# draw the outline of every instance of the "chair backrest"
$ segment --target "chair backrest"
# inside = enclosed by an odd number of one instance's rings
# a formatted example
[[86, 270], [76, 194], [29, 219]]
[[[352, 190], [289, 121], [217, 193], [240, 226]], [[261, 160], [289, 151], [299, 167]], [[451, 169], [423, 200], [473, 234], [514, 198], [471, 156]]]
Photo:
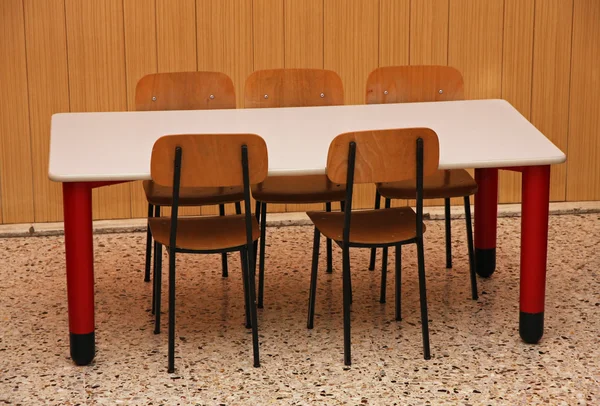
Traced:
[[159, 138], [154, 144], [151, 157], [151, 177], [154, 182], [163, 186], [174, 187], [174, 165], [176, 148], [180, 147], [182, 152], [180, 182], [180, 187], [220, 187], [243, 186], [242, 146], [247, 145], [248, 157], [249, 180], [250, 184], [258, 184], [266, 179], [268, 168], [268, 157], [266, 143], [260, 136], [253, 134], [183, 134], [181, 135], [169, 135]]
[[234, 86], [230, 77], [223, 73], [217, 72], [197, 72], [177, 72], [148, 74], [137, 82], [135, 99], [136, 103], [136, 110], [142, 111], [153, 110], [193, 110], [216, 109], [236, 109], [236, 99]]
[[366, 104], [374, 104], [416, 102], [451, 101], [464, 99], [464, 81], [461, 73], [456, 68], [445, 66], [395, 66], [378, 68], [371, 72], [367, 80], [366, 93]]
[[344, 105], [344, 92], [341, 78], [333, 71], [321, 69], [270, 69], [253, 72], [247, 79], [245, 85], [245, 108], [290, 107], [323, 106]]
[[369, 183], [392, 182], [417, 178], [417, 139], [423, 139], [423, 177], [433, 174], [437, 171], [439, 163], [439, 143], [437, 135], [433, 130], [426, 128], [405, 128], [397, 129], [351, 132], [338, 135], [330, 144], [327, 162], [327, 176], [333, 183], [346, 183], [348, 171], [350, 142], [354, 142], [356, 146], [354, 169], [354, 183]]

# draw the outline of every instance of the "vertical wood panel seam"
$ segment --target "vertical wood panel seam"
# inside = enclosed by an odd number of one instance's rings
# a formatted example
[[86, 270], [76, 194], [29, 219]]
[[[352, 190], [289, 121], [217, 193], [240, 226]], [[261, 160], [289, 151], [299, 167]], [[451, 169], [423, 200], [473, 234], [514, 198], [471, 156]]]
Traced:
[[505, 28], [506, 20], [506, 0], [503, 0], [502, 23], [502, 37], [501, 54], [500, 65], [501, 63], [500, 70], [500, 95], [503, 99], [504, 89], [504, 76], [503, 78], [504, 70], [504, 54], [505, 38], [505, 34], [506, 26]]
[[[254, 30], [254, 4], [255, 0], [251, 0], [251, 18], [250, 25], [251, 23], [252, 52], [251, 51], [252, 57], [252, 72], [254, 72], [256, 68], [255, 67], [255, 54], [256, 48]], [[243, 86], [245, 92], [245, 82]]]
[[[125, 104], [128, 111], [129, 103], [129, 92], [127, 88], [128, 79], [127, 70], [127, 46], [126, 35], [125, 30], [126, 32], [125, 11], [125, 1], [127, 0], [122, 0], [122, 12], [123, 34], [123, 50], [124, 66], [125, 88]], [[130, 196], [129, 214], [129, 218], [134, 218], [133, 207], [134, 203], [132, 198], [131, 200], [131, 185], [129, 194]]]
[[[324, 70], [325, 66], [325, 38], [326, 34], [325, 27], [325, 12], [326, 10], [325, 5], [325, 1], [327, 1], [328, 0], [323, 0], [321, 1], [322, 7], [321, 5], [322, 13], [322, 33], [323, 31], [322, 40], [322, 67]], [[344, 88], [344, 105], [346, 102], [346, 91]]]
[[71, 96], [70, 75], [69, 68], [68, 41], [67, 18], [67, 14], [66, 7], [67, 9], [66, 1], [68, 0], [63, 0], [63, 6], [65, 30], [65, 46], [66, 60], [67, 76], [67, 80], [68, 100], [69, 112], [71, 112]]
[[450, 24], [451, 18], [450, 20], [451, 2], [453, 0], [448, 0], [448, 10], [447, 14], [448, 18], [447, 25], [447, 37], [446, 58], [446, 63], [447, 67], [449, 64], [450, 58]]
[[282, 22], [283, 26], [282, 33], [283, 33], [282, 37], [283, 63], [283, 68], [286, 68], [286, 56], [285, 58], [286, 52], [285, 48], [286, 46], [286, 1], [284, 0], [280, 0], [283, 2], [282, 5], [283, 10], [282, 11], [282, 16], [283, 20]]
[[537, 0], [534, 0], [533, 9], [533, 27], [532, 42], [531, 65], [531, 69], [530, 92], [530, 98], [529, 115], [531, 121], [533, 112], [533, 95], [534, 83], [535, 61], [535, 49], [536, 27], [536, 18]]
[[411, 49], [412, 45], [411, 36], [411, 32], [412, 12], [412, 2], [415, 0], [411, 0], [409, 1], [408, 10], [408, 65], [411, 65]]
[[195, 29], [194, 33], [195, 33], [194, 37], [195, 43], [195, 53], [196, 51], [195, 59], [196, 69], [194, 70], [198, 71], [199, 70], [198, 61], [199, 56], [198, 51], [198, 21], [197, 6], [198, 0], [197, 0], [195, 1], [194, 2], [194, 15]]
[[[572, 7], [571, 33], [570, 52], [569, 76], [568, 89], [567, 114], [567, 129], [566, 127], [567, 135], [565, 145], [565, 151], [563, 151], [568, 158], [569, 139], [570, 133], [571, 111], [571, 85], [572, 81], [573, 61], [573, 48], [574, 28], [575, 4], [577, 0], [573, 0]], [[564, 201], [568, 201], [568, 196], [567, 194], [569, 181], [568, 180], [569, 167], [568, 162], [565, 166], [565, 170]]]
[[[155, 45], [156, 43], [156, 72], [158, 72], [158, 58], [160, 54], [158, 52], [158, 0], [154, 0], [154, 35], [156, 38]], [[198, 35], [197, 33], [196, 36]]]
[[24, 36], [23, 41], [25, 61], [25, 72], [27, 95], [27, 112], [28, 118], [27, 122], [28, 126], [29, 144], [29, 151], [31, 171], [31, 185], [32, 201], [31, 203], [33, 211], [33, 223], [35, 220], [35, 207], [34, 203], [35, 201], [34, 178], [33, 167], [31, 166], [33, 162], [32, 144], [33, 142], [31, 132], [32, 125], [31, 124], [32, 117], [31, 114], [31, 105], [29, 87], [29, 62], [27, 56], [27, 35], [26, 28], [25, 5], [23, 0], [21, 0], [21, 7], [23, 22], [23, 34]]
[[[379, 67], [381, 67], [381, 38], [382, 34], [381, 27], [381, 0], [378, 0], [378, 11], [377, 15], [378, 19], [378, 26], [377, 35], [378, 46], [377, 65]], [[364, 95], [363, 97], [363, 102], [364, 100]]]

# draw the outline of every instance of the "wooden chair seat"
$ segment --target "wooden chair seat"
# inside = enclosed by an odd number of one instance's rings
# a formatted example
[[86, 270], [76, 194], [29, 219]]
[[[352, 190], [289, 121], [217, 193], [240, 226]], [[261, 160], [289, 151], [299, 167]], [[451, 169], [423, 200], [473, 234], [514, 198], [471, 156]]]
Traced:
[[[202, 188], [181, 188], [180, 192], [179, 203], [180, 206], [196, 206], [234, 203], [243, 200], [243, 187], [204, 187]], [[159, 185], [151, 180], [143, 181], [143, 188], [149, 204], [156, 206], [172, 206], [172, 188]]]
[[[177, 228], [176, 249], [203, 251], [223, 250], [242, 246], [246, 244], [246, 224], [244, 215], [229, 215], [231, 216], [191, 217], [186, 217], [178, 219]], [[169, 245], [171, 219], [168, 217], [155, 217], [149, 219], [150, 228], [155, 241], [168, 247]], [[253, 241], [258, 239], [260, 233], [258, 223], [253, 216], [252, 225], [252, 235]]]
[[[433, 175], [424, 178], [423, 193], [423, 197], [427, 199], [461, 197], [473, 195], [477, 192], [477, 183], [465, 169], [457, 169], [455, 170], [440, 170]], [[383, 183], [377, 184], [377, 190], [383, 197], [391, 199], [415, 199], [416, 189], [416, 180], [407, 180], [407, 181]]]
[[269, 203], [319, 203], [341, 201], [345, 200], [345, 185], [332, 183], [325, 175], [312, 175], [308, 176], [287, 176], [267, 177], [263, 183], [253, 186], [252, 195], [257, 201]]
[[[416, 213], [409, 207], [395, 208], [352, 212], [350, 223], [351, 227], [349, 240], [350, 244], [368, 244], [373, 245], [378, 244], [385, 245], [413, 239], [417, 236], [416, 223]], [[308, 212], [307, 214], [318, 230], [327, 237], [339, 242], [343, 240], [344, 218], [344, 212]], [[425, 224], [422, 229], [425, 230]]]

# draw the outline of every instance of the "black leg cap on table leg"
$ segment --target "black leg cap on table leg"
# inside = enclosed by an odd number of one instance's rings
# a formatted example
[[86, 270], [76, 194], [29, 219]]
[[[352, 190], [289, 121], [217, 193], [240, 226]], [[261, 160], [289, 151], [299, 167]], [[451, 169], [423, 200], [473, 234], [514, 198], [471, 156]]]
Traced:
[[524, 342], [531, 344], [535, 344], [539, 342], [543, 335], [544, 321], [544, 312], [536, 313], [530, 313], [520, 312], [519, 327], [520, 335]]
[[71, 357], [75, 364], [79, 366], [89, 365], [95, 357], [95, 332], [86, 334], [80, 334], [70, 333], [70, 347]]
[[487, 249], [483, 249], [475, 248], [475, 252], [476, 272], [479, 276], [484, 277], [490, 277], [494, 273], [496, 266], [496, 248]]

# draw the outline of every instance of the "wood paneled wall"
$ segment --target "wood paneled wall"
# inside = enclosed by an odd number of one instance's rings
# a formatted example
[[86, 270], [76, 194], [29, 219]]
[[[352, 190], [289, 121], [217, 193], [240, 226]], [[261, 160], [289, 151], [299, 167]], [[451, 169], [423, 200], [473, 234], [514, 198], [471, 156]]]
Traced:
[[[553, 167], [551, 196], [554, 201], [600, 200], [600, 1], [594, 0], [87, 0], [1, 0], [0, 5], [0, 113], [0, 223], [61, 221], [62, 217], [61, 187], [47, 179], [50, 118], [53, 113], [71, 111], [115, 111], [133, 109], [135, 83], [146, 73], [183, 70], [218, 70], [229, 74], [235, 83], [238, 103], [242, 104], [244, 79], [255, 69], [279, 67], [315, 67], [336, 70], [344, 81], [347, 104], [363, 103], [366, 76], [375, 67], [398, 64], [439, 64], [455, 66], [464, 73], [467, 98], [505, 98], [567, 154], [569, 162]], [[104, 188], [94, 192], [94, 218], [145, 217], [146, 206], [139, 182]], [[520, 198], [520, 175], [502, 173], [500, 197], [502, 202], [517, 202]], [[373, 199], [373, 188], [366, 187], [357, 192], [358, 207], [370, 207]], [[307, 206], [279, 205], [277, 210], [304, 210]], [[213, 213], [215, 208], [205, 208], [191, 213]]]

